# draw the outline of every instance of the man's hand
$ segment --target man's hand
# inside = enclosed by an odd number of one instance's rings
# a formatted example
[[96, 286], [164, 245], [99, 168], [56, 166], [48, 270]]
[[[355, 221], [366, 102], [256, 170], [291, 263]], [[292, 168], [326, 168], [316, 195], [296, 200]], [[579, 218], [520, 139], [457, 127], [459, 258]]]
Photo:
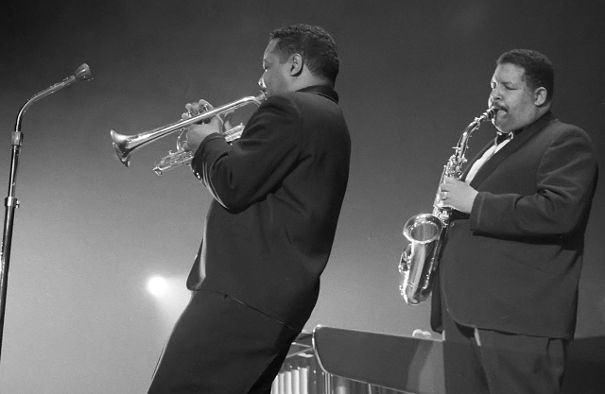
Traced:
[[439, 186], [438, 196], [440, 200], [440, 206], [453, 208], [463, 213], [470, 213], [475, 199], [478, 192], [468, 184], [464, 182], [451, 177], [445, 177], [443, 183]]
[[[186, 135], [186, 140], [183, 147], [186, 151], [191, 151], [195, 152], [206, 137], [211, 134], [215, 133], [219, 133], [222, 131], [223, 123], [219, 116], [215, 116], [211, 120], [201, 124], [194, 124], [189, 126]], [[183, 113], [181, 117], [184, 119], [188, 119], [210, 110], [214, 107], [206, 101], [202, 99], [197, 102], [185, 104], [187, 112]]]

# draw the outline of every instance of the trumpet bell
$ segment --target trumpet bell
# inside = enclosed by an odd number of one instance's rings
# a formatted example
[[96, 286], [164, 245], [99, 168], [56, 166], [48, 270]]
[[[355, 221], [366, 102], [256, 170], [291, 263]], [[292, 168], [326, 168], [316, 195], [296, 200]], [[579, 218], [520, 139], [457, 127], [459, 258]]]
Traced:
[[128, 142], [130, 137], [119, 133], [114, 130], [110, 130], [110, 134], [112, 141], [112, 145], [117, 158], [119, 159], [121, 163], [128, 167], [129, 167], [129, 161], [132, 150], [127, 147]]

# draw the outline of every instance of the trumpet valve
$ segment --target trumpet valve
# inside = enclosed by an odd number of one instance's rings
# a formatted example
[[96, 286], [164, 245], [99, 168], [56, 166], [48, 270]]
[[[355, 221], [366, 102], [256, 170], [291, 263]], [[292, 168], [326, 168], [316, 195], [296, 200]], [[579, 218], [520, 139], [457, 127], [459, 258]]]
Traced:
[[245, 127], [243, 123], [241, 123], [225, 131], [223, 134], [227, 142], [232, 142], [240, 138], [243, 131]]

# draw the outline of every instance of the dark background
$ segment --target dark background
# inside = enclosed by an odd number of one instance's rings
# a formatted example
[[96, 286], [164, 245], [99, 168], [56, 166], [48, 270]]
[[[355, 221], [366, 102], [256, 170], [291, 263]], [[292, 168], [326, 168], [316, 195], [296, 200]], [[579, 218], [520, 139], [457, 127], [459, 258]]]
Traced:
[[[108, 1], [21, 1], [2, 6], [0, 32], [0, 174], [7, 185], [10, 157], [10, 136], [19, 107], [32, 95], [71, 74], [78, 65], [87, 61], [95, 76], [94, 82], [78, 83], [33, 105], [23, 120], [24, 139], [16, 193], [22, 205], [16, 211], [0, 374], [0, 393], [144, 393], [171, 325], [187, 297], [183, 283], [198, 245], [210, 197], [185, 167], [158, 178], [150, 169], [175, 144], [173, 136], [135, 152], [128, 170], [113, 157], [109, 129], [132, 135], [178, 120], [185, 103], [203, 98], [220, 105], [256, 93], [263, 52], [271, 29], [298, 22], [320, 24], [333, 34], [339, 46], [341, 69], [337, 84], [352, 136], [353, 146], [350, 181], [330, 262], [324, 274], [319, 304], [305, 329], [321, 325], [407, 336], [416, 328], [428, 330], [428, 305], [408, 307], [399, 296], [396, 265], [404, 242], [400, 231], [406, 218], [430, 209], [440, 173], [461, 130], [487, 107], [489, 83], [498, 54], [512, 48], [535, 48], [547, 54], [556, 66], [555, 113], [561, 120], [583, 126], [592, 136], [602, 169], [605, 149], [604, 30], [605, 1], [422, 1], [418, 0], [362, 1]], [[601, 181], [596, 194], [586, 240], [585, 262], [581, 282], [577, 337], [582, 340], [605, 336], [605, 246], [600, 225], [605, 221], [605, 183]], [[162, 298], [154, 298], [146, 289], [147, 279], [155, 274], [169, 278], [169, 293]], [[484, 125], [471, 139], [471, 156], [494, 135], [492, 125]]]

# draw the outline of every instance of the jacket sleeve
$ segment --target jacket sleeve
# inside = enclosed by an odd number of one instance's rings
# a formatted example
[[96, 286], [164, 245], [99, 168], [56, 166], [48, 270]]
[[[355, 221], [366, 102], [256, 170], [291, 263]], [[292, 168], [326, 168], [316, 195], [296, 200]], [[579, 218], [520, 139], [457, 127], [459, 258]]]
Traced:
[[536, 192], [530, 195], [511, 194], [496, 194], [483, 191], [478, 193], [471, 212], [470, 218], [472, 231], [489, 236], [535, 237], [565, 236], [573, 233], [584, 221], [589, 210], [596, 182], [597, 172], [597, 164], [592, 148], [591, 141], [583, 130], [573, 127], [559, 134], [546, 149], [541, 159], [535, 176]]
[[229, 145], [221, 135], [213, 134], [206, 138], [199, 147], [192, 161], [192, 169], [217, 201], [227, 209], [236, 211], [243, 210], [252, 203], [263, 198], [278, 185], [296, 163], [299, 147], [301, 116], [293, 100], [285, 96], [273, 96], [260, 106], [250, 119], [240, 139]]

